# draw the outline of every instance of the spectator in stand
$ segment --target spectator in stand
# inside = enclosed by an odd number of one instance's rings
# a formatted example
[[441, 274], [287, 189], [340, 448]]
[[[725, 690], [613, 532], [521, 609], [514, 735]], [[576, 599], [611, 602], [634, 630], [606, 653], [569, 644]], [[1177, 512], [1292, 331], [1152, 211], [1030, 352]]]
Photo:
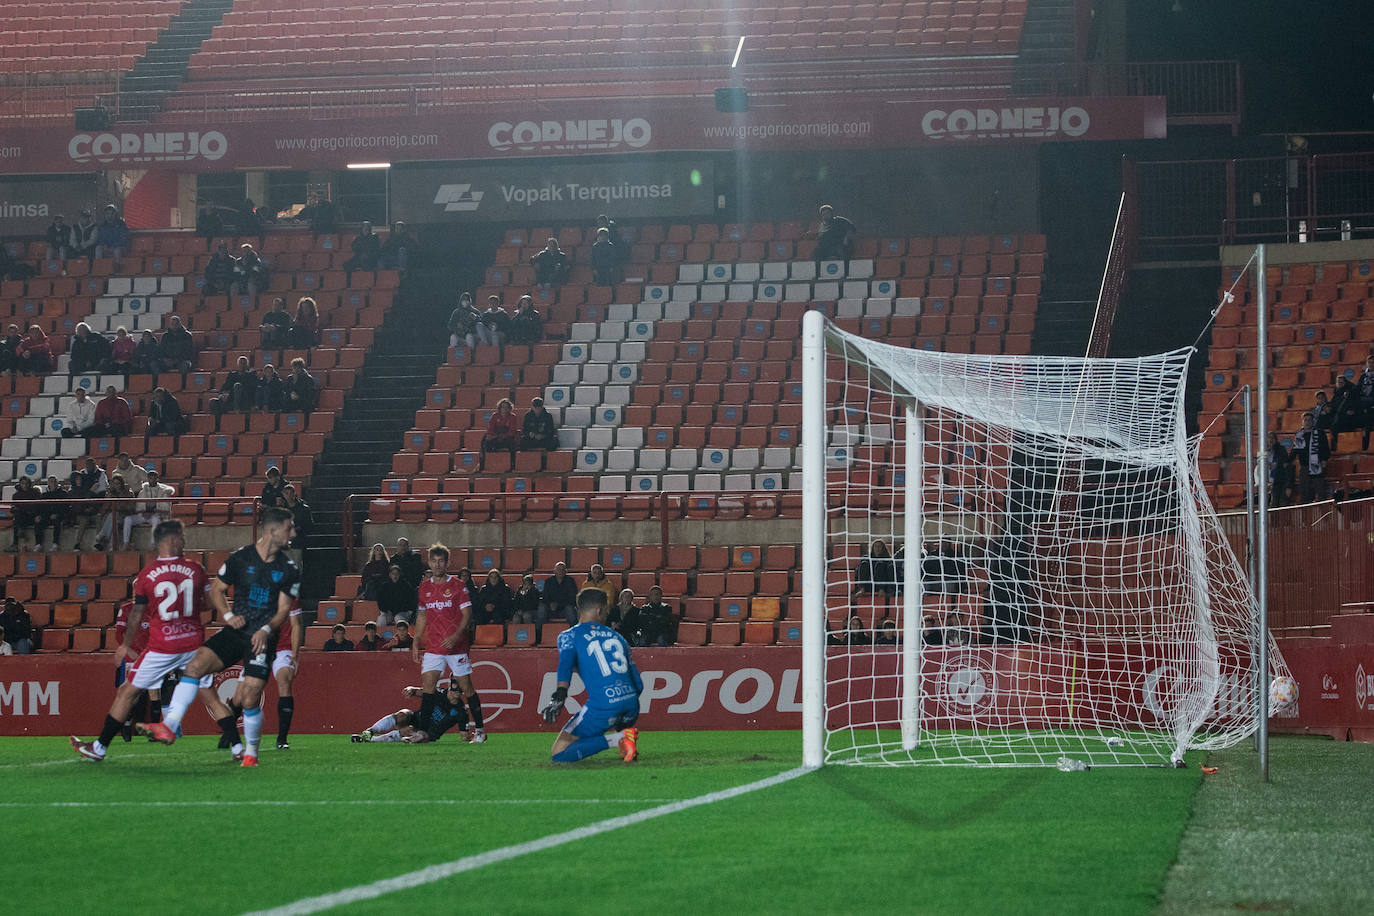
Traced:
[[1270, 506], [1277, 508], [1286, 504], [1288, 494], [1292, 492], [1294, 484], [1292, 463], [1293, 457], [1289, 451], [1283, 444], [1276, 432], [1270, 431], [1267, 438], [1267, 458], [1268, 480], [1270, 491]]
[[280, 297], [274, 297], [271, 310], [264, 316], [260, 326], [260, 346], [265, 349], [283, 349], [289, 345], [290, 335], [291, 317], [286, 308], [285, 298]]
[[24, 529], [32, 529], [34, 549], [39, 549], [42, 541], [38, 523], [42, 508], [38, 505], [42, 498], [42, 493], [28, 476], [21, 476], [16, 482], [14, 494], [12, 498], [16, 503], [34, 503], [33, 507], [16, 505], [13, 509], [14, 519], [14, 548], [21, 551], [26, 549], [23, 535]]
[[81, 500], [84, 504], [71, 506], [69, 510], [69, 519], [76, 528], [73, 549], [78, 552], [82, 550], [82, 541], [88, 530], [98, 530], [100, 525], [101, 507], [103, 500], [94, 492], [88, 483], [86, 475], [79, 471], [75, 471], [69, 476], [67, 489], [70, 499]]
[[410, 587], [417, 588], [426, 576], [428, 568], [424, 555], [411, 549], [408, 539], [402, 537], [397, 540], [397, 548], [391, 559], [392, 564], [400, 567], [403, 578]]
[[557, 428], [552, 416], [544, 406], [543, 398], [537, 396], [532, 399], [530, 409], [523, 418], [521, 432], [520, 449], [527, 451], [543, 450], [552, 451], [558, 448]]
[[948, 647], [963, 647], [976, 645], [977, 641], [973, 630], [963, 618], [959, 612], [955, 611], [947, 616], [943, 632], [944, 645]]
[[224, 222], [215, 205], [209, 201], [202, 200], [198, 206], [195, 228], [195, 236], [209, 240], [224, 235]]
[[543, 617], [541, 596], [532, 574], [524, 574], [519, 587], [513, 597], [511, 622], [518, 624], [527, 624], [542, 625], [545, 621]]
[[336, 205], [327, 198], [316, 195], [308, 195], [307, 204], [295, 217], [296, 221], [309, 223], [312, 231], [316, 236], [331, 234], [337, 231], [338, 213]]
[[310, 297], [302, 297], [298, 302], [296, 313], [292, 321], [288, 337], [291, 348], [307, 350], [319, 345], [320, 340], [320, 320], [316, 301]]
[[596, 238], [591, 250], [591, 260], [595, 284], [601, 286], [612, 286], [617, 282], [621, 262], [619, 252], [610, 238], [610, 231], [605, 228], [598, 228]]
[[45, 375], [54, 371], [55, 363], [50, 340], [39, 325], [32, 325], [25, 337], [21, 339], [17, 346], [20, 371], [26, 375]]
[[553, 574], [545, 579], [541, 586], [541, 592], [544, 620], [562, 620], [570, 625], [577, 623], [577, 612], [576, 607], [578, 590], [573, 579], [566, 574], [566, 563], [558, 562], [554, 568]]
[[408, 621], [402, 619], [395, 622], [395, 633], [393, 638], [382, 646], [383, 651], [407, 651], [413, 646], [413, 638], [410, 633]]
[[610, 607], [606, 624], [618, 632], [628, 640], [626, 621], [633, 622], [639, 608], [634, 604], [635, 598], [633, 591], [627, 587], [619, 592], [617, 602]]
[[177, 315], [170, 315], [169, 320], [169, 329], [164, 333], [159, 345], [159, 355], [163, 371], [185, 373], [192, 369], [196, 360], [196, 352], [194, 338]]
[[1362, 414], [1358, 389], [1342, 376], [1337, 378], [1333, 397], [1328, 404], [1325, 400], [1325, 393], [1320, 391], [1313, 412], [1316, 427], [1329, 433], [1330, 449], [1336, 452], [1339, 433], [1358, 430], [1362, 424]]
[[119, 536], [125, 515], [132, 511], [131, 504], [121, 501], [135, 497], [137, 493], [127, 485], [124, 476], [117, 471], [110, 475], [110, 482], [105, 498], [101, 523], [94, 549], [105, 550], [113, 544], [115, 549], [120, 549]]
[[872, 640], [860, 617], [856, 615], [849, 617], [844, 642], [849, 645], [870, 645]]
[[378, 268], [381, 252], [381, 239], [374, 231], [370, 221], [363, 221], [359, 233], [351, 243], [352, 256], [344, 262], [343, 266], [346, 276], [346, 286], [351, 286], [351, 276], [354, 271], [361, 270], [375, 272]]
[[566, 282], [572, 267], [572, 259], [560, 247], [556, 238], [549, 238], [546, 244], [546, 248], [531, 258], [530, 263], [535, 268], [536, 284], [546, 288], [561, 285]]
[[236, 369], [230, 372], [220, 390], [219, 396], [210, 400], [209, 407], [212, 414], [220, 416], [232, 409], [246, 413], [250, 413], [255, 403], [259, 376], [252, 370], [247, 356], [239, 356]]
[[591, 566], [587, 577], [582, 584], [578, 591], [588, 588], [595, 588], [603, 592], [607, 597], [607, 608], [614, 608], [618, 595], [613, 584], [605, 574], [602, 565], [598, 563]]
[[59, 550], [63, 527], [69, 524], [73, 508], [65, 502], [71, 497], [66, 485], [54, 476], [49, 476], [43, 492], [43, 499], [40, 503], [39, 515], [35, 533], [39, 537], [35, 549], [41, 549], [41, 529], [46, 527], [51, 529], [51, 541], [47, 549], [50, 553]]
[[21, 655], [31, 654], [33, 650], [31, 617], [21, 603], [13, 597], [6, 597], [0, 615], [0, 632], [5, 640], [10, 646], [14, 654]]
[[149, 405], [147, 427], [145, 434], [145, 450], [151, 437], [161, 435], [180, 436], [186, 432], [187, 422], [179, 404], [166, 388], [159, 387], [154, 390], [153, 397]]
[[15, 281], [24, 281], [33, 277], [37, 272], [33, 266], [17, 259], [6, 245], [0, 245], [0, 278]]
[[242, 236], [260, 237], [262, 233], [262, 221], [258, 213], [258, 209], [252, 199], [244, 199], [236, 209], [234, 219], [238, 234]]
[[255, 404], [258, 409], [275, 412], [281, 410], [285, 395], [285, 382], [278, 374], [272, 364], [266, 364], [261, 371], [258, 381], [255, 394]]
[[203, 291], [205, 295], [224, 295], [229, 293], [232, 284], [239, 274], [239, 261], [229, 253], [227, 242], [220, 241], [205, 267]]
[[1312, 413], [1304, 413], [1303, 426], [1293, 437], [1292, 454], [1298, 465], [1298, 477], [1302, 499], [1307, 502], [1329, 499], [1331, 494], [1330, 486], [1325, 477], [1326, 463], [1330, 457], [1330, 447], [1324, 432], [1316, 428]]
[[511, 618], [514, 606], [514, 596], [499, 570], [493, 569], [487, 573], [483, 584], [473, 600], [473, 625], [492, 624], [506, 624]]
[[103, 498], [108, 491], [109, 483], [107, 476], [104, 470], [100, 468], [93, 458], [86, 457], [83, 467], [79, 472], [82, 476], [84, 486], [91, 492], [92, 496]]
[[297, 495], [295, 487], [288, 483], [283, 488], [280, 506], [292, 512], [293, 518], [293, 523], [296, 534], [290, 542], [291, 547], [304, 550], [307, 545], [309, 537], [313, 528], [313, 513], [309, 505]]
[[646, 602], [624, 615], [621, 633], [635, 647], [671, 646], [674, 641], [674, 617], [671, 607], [662, 600], [662, 592], [660, 586], [652, 586], [649, 591]]
[[11, 656], [15, 654], [13, 649], [9, 643], [3, 638], [3, 632], [0, 632], [0, 657]]
[[99, 234], [99, 226], [95, 221], [90, 210], [81, 210], [78, 220], [71, 228], [72, 257], [86, 257], [88, 262], [93, 260], [96, 256]]
[[462, 567], [458, 572], [457, 577], [463, 584], [471, 602], [475, 604], [480, 589], [471, 575], [470, 570], [466, 567]]
[[281, 505], [284, 489], [288, 485], [280, 471], [276, 466], [270, 466], [265, 473], [265, 481], [260, 496], [260, 503], [265, 508], [277, 507]]
[[129, 227], [114, 204], [107, 204], [104, 209], [102, 218], [97, 231], [97, 239], [96, 258], [113, 258], [115, 269], [119, 269], [129, 242]]
[[928, 646], [944, 646], [943, 634], [938, 624], [936, 618], [932, 615], [925, 615], [923, 618], [922, 635], [922, 642]]
[[897, 589], [896, 567], [885, 540], [878, 539], [872, 542], [867, 556], [861, 559], [856, 571], [855, 596], [867, 594], [872, 595], [880, 592], [886, 594], [889, 598], [895, 597]]
[[268, 287], [270, 279], [270, 264], [256, 252], [252, 245], [246, 243], [241, 245], [237, 264], [238, 272], [238, 285], [240, 293], [255, 297]]
[[161, 361], [159, 341], [151, 330], [144, 330], [134, 351], [133, 364], [134, 371], [141, 374], [157, 374], [161, 369]]
[[847, 218], [835, 215], [833, 207], [828, 204], [819, 207], [819, 222], [812, 234], [817, 242], [813, 257], [818, 270], [821, 262], [827, 260], [843, 260], [846, 264], [846, 272], [857, 232], [854, 224]]
[[136, 497], [147, 501], [136, 503], [132, 512], [123, 518], [123, 537], [125, 549], [131, 546], [132, 528], [139, 526], [154, 527], [171, 516], [171, 503], [166, 501], [176, 494], [172, 486], [160, 482], [158, 472], [150, 469], [147, 473], [147, 481], [139, 491]]
[[492, 294], [488, 299], [488, 308], [481, 316], [481, 320], [477, 327], [477, 335], [479, 342], [487, 345], [499, 347], [505, 343], [510, 327], [510, 317], [505, 311], [498, 296]]
[[46, 230], [46, 238], [48, 246], [47, 253], [47, 260], [56, 260], [62, 263], [65, 271], [65, 263], [71, 255], [73, 248], [72, 226], [66, 224], [64, 215], [59, 213], [54, 216], [53, 221]]
[[5, 336], [0, 341], [0, 371], [14, 373], [21, 368], [18, 348], [23, 339], [18, 325], [11, 322], [8, 326]]
[[87, 437], [92, 436], [96, 420], [96, 406], [93, 400], [88, 397], [85, 388], [78, 387], [74, 389], [73, 398], [67, 405], [61, 432], [62, 438]]
[[522, 296], [518, 302], [516, 312], [510, 319], [510, 343], [532, 345], [542, 341], [544, 337], [543, 318], [534, 306], [532, 296]]
[[285, 412], [294, 412], [309, 413], [315, 409], [318, 397], [316, 380], [308, 372], [303, 358], [297, 357], [292, 360], [292, 373], [284, 383], [284, 396], [281, 409]]
[[410, 256], [418, 249], [418, 239], [404, 221], [395, 221], [386, 241], [381, 247], [380, 262], [384, 269], [395, 269], [404, 274], [408, 268]]
[[481, 444], [484, 453], [503, 451], [514, 454], [519, 444], [520, 430], [514, 414], [512, 402], [506, 397], [498, 402], [497, 408], [490, 417], [484, 437]]
[[447, 328], [450, 335], [449, 342], [450, 348], [465, 344], [470, 348], [476, 348], [478, 331], [483, 315], [475, 308], [473, 296], [470, 292], [463, 292], [460, 296], [458, 304], [448, 317]]
[[332, 629], [330, 640], [326, 641], [322, 647], [323, 651], [354, 651], [354, 643], [346, 638], [346, 627], [342, 624], [336, 624]]
[[376, 622], [369, 622], [364, 625], [364, 635], [356, 645], [356, 651], [377, 651], [381, 649], [382, 643], [378, 635]]
[[1358, 393], [1363, 422], [1362, 450], [1369, 451], [1371, 432], [1374, 432], [1374, 356], [1367, 356], [1364, 362], [1362, 371], [1354, 387]]
[[362, 567], [360, 587], [356, 596], [365, 600], [376, 601], [377, 586], [381, 581], [386, 579], [390, 567], [390, 563], [383, 545], [378, 543], [373, 545], [367, 563]]
[[393, 622], [413, 622], [417, 613], [418, 603], [417, 588], [406, 581], [401, 567], [393, 563], [389, 568], [387, 577], [378, 584], [376, 591], [376, 598], [379, 613], [378, 619], [383, 625]]
[[145, 469], [132, 463], [127, 452], [121, 452], [116, 456], [115, 473], [121, 474], [127, 485], [136, 493], [147, 480], [147, 473]]
[[120, 325], [116, 330], [114, 339], [110, 346], [111, 351], [109, 368], [109, 372], [122, 374], [126, 379], [135, 369], [135, 356], [137, 349], [137, 343], [129, 334], [126, 327]]
[[81, 322], [76, 325], [75, 332], [70, 345], [69, 373], [73, 375], [100, 372], [108, 366], [110, 355], [110, 342], [101, 334], [93, 331], [86, 322]]
[[607, 231], [609, 241], [619, 252], [618, 260], [623, 263], [629, 261], [629, 247], [621, 236], [617, 224], [605, 214], [599, 214], [595, 221], [596, 234], [598, 238], [602, 229]]

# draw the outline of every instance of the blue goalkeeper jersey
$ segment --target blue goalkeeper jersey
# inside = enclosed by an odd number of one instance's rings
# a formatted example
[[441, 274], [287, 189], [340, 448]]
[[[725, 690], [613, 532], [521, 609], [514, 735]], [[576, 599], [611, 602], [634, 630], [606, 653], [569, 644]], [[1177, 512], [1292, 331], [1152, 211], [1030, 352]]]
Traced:
[[587, 690], [586, 705], [597, 709], [620, 709], [638, 706], [638, 698], [643, 688], [642, 680], [631, 659], [629, 646], [621, 635], [601, 623], [584, 622], [565, 631], [558, 636], [559, 661], [557, 679], [559, 683], [570, 683], [573, 670], [579, 674]]

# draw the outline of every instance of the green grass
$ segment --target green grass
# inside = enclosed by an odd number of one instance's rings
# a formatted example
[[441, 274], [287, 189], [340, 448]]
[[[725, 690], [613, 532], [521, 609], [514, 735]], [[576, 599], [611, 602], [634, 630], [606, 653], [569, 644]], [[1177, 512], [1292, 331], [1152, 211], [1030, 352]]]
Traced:
[[[6, 788], [0, 830], [5, 856], [5, 910], [28, 914], [92, 907], [99, 913], [237, 913], [326, 893], [773, 775], [798, 764], [800, 740], [796, 733], [646, 733], [643, 762], [628, 767], [609, 754], [567, 767], [547, 762], [548, 735], [497, 735], [483, 747], [447, 740], [432, 746], [350, 745], [344, 737], [300, 736], [287, 753], [267, 748], [256, 772], [231, 767], [209, 738], [187, 738], [171, 748], [117, 742], [105, 764], [63, 763], [72, 753], [61, 738], [0, 740], [0, 775]], [[1151, 912], [1183, 831], [1201, 775], [1194, 769], [1116, 769], [1064, 774], [1051, 769], [1009, 769], [832, 767], [759, 792], [665, 817], [343, 908], [347, 912], [605, 913], [633, 909], [651, 913], [754, 912], [996, 913]], [[293, 801], [294, 805], [150, 806], [150, 801]], [[51, 806], [76, 800], [90, 807]]]
[[1165, 916], [1249, 912], [1318, 914], [1374, 912], [1374, 795], [1374, 746], [1315, 738], [1286, 737], [1272, 741], [1269, 785], [1258, 782], [1255, 753], [1247, 746], [1212, 754], [1209, 763], [1219, 768], [1216, 775], [1206, 777], [1174, 868], [1170, 871], [1160, 911]]

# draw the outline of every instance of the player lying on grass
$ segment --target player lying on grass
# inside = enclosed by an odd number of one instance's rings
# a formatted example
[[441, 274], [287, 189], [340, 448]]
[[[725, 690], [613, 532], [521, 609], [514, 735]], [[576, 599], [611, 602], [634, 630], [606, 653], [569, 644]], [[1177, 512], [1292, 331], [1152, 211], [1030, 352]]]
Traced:
[[[195, 653], [172, 697], [162, 722], [150, 725], [147, 732], [160, 743], [173, 744], [177, 729], [196, 694], [199, 680], [237, 663], [244, 667], [233, 703], [243, 710], [246, 748], [241, 764], [246, 767], [256, 767], [263, 722], [261, 699], [274, 660], [278, 634], [287, 623], [292, 605], [299, 596], [300, 572], [284, 551], [295, 533], [292, 513], [279, 507], [264, 510], [257, 540], [231, 554], [220, 569], [210, 589], [209, 603], [226, 625]], [[233, 588], [232, 611], [227, 598], [228, 589]]]
[[[461, 686], [457, 677], [449, 679], [446, 690], [436, 694], [429, 705], [427, 725], [420, 714], [406, 707], [380, 719], [363, 732], [350, 736], [353, 743], [380, 742], [428, 743], [437, 740], [452, 727], [457, 726], [465, 741], [470, 740], [466, 734], [468, 718]], [[421, 687], [408, 686], [402, 692], [408, 697], [424, 697], [424, 692]]]
[[579, 593], [577, 599], [579, 623], [558, 636], [559, 659], [556, 689], [540, 714], [552, 725], [564, 707], [573, 671], [578, 672], [587, 690], [587, 701], [563, 728], [553, 743], [551, 755], [554, 762], [574, 762], [611, 748], [617, 748], [623, 760], [629, 763], [637, 758], [638, 729], [633, 727], [639, 712], [639, 696], [643, 688], [642, 680], [631, 660], [629, 646], [620, 635], [606, 625], [609, 610], [605, 592], [589, 587]]
[[[206, 576], [201, 564], [183, 557], [184, 533], [181, 521], [172, 520], [160, 523], [153, 532], [158, 557], [141, 571], [134, 582], [134, 600], [124, 631], [126, 641], [115, 655], [122, 662], [136, 646], [142, 649], [127, 674], [127, 679], [118, 689], [100, 735], [93, 743], [70, 738], [73, 749], [81, 756], [92, 761], [103, 761], [108, 747], [129, 718], [138, 699], [148, 691], [160, 687], [167, 675], [186, 666], [203, 644]], [[210, 688], [212, 679], [198, 680], [191, 696], [199, 694], [226, 736], [231, 733], [237, 738], [236, 719]], [[234, 757], [242, 755], [242, 746], [235, 743]]]

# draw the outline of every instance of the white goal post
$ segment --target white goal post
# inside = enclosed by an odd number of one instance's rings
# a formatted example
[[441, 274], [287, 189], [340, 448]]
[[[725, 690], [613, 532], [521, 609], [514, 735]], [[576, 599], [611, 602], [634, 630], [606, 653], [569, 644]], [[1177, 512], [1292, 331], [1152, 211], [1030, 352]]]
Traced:
[[803, 320], [803, 756], [805, 764], [1170, 765], [1190, 749], [1235, 745], [1258, 726], [1257, 688], [1288, 672], [1271, 640], [1268, 672], [1258, 672], [1260, 629], [1247, 577], [1220, 531], [1196, 470], [1196, 444], [1186, 434], [1183, 404], [1189, 349], [1134, 360], [945, 353], [896, 347], [848, 334], [812, 310]]

